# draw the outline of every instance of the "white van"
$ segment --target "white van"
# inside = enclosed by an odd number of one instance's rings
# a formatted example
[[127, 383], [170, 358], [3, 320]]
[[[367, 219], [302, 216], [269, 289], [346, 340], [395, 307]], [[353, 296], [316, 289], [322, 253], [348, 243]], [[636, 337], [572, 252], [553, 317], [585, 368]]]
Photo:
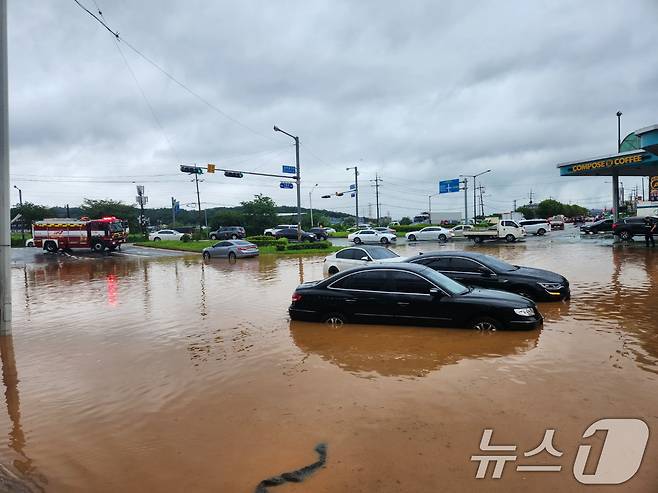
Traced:
[[547, 219], [529, 219], [519, 221], [520, 226], [524, 227], [527, 233], [530, 234], [541, 236], [551, 231], [551, 225]]

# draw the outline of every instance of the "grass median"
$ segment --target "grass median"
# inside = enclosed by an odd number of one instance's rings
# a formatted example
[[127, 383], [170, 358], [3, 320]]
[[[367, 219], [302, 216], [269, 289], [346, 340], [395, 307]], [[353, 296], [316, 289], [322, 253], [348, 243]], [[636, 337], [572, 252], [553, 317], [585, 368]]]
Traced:
[[[134, 242], [135, 246], [145, 247], [188, 252], [197, 253], [202, 253], [203, 249], [212, 246], [218, 242], [215, 240], [203, 240], [186, 242], [174, 240], [164, 240], [160, 241]], [[307, 248], [300, 250], [277, 250], [276, 245], [269, 245], [265, 246], [259, 246], [259, 251], [261, 255], [296, 255], [319, 254], [329, 254], [337, 251], [345, 247], [332, 245], [324, 248]], [[290, 243], [290, 245], [296, 245], [296, 243]]]

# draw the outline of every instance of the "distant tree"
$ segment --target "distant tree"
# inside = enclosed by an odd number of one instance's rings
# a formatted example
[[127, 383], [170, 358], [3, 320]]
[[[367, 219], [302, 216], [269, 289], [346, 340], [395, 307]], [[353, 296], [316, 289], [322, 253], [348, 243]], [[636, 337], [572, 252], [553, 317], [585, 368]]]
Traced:
[[216, 230], [221, 226], [241, 226], [245, 221], [245, 217], [243, 211], [236, 209], [226, 209], [224, 210], [220, 210], [214, 213], [209, 218], [209, 226], [212, 230]]
[[526, 205], [526, 206], [517, 207], [516, 212], [520, 213], [527, 219], [534, 219], [536, 216], [536, 209], [530, 207]]
[[547, 199], [538, 203], [536, 215], [541, 218], [546, 218], [561, 214], [563, 214], [564, 209], [564, 205], [560, 202], [556, 200], [552, 199]]
[[409, 225], [413, 222], [412, 221], [409, 217], [404, 216], [406, 217], [402, 217], [401, 221], [400, 219], [400, 224], [403, 225]]
[[568, 217], [584, 216], [588, 216], [588, 209], [584, 207], [577, 205], [572, 205], [566, 204], [564, 206], [564, 210], [563, 214]]
[[55, 217], [54, 211], [51, 208], [44, 206], [28, 202], [24, 202], [22, 206], [17, 206], [11, 209], [11, 215], [12, 219], [18, 214], [20, 214], [25, 228], [29, 229], [33, 221], [37, 221], [49, 217]]
[[103, 200], [95, 200], [85, 198], [80, 207], [83, 215], [87, 216], [91, 219], [97, 219], [106, 216], [113, 216], [128, 221], [131, 232], [135, 232], [139, 231], [138, 216], [138, 211], [134, 206], [126, 204], [122, 202], [109, 199]]
[[258, 193], [253, 200], [241, 202], [244, 221], [243, 225], [249, 235], [262, 234], [263, 230], [274, 225], [278, 222], [277, 211], [276, 205], [271, 198]]

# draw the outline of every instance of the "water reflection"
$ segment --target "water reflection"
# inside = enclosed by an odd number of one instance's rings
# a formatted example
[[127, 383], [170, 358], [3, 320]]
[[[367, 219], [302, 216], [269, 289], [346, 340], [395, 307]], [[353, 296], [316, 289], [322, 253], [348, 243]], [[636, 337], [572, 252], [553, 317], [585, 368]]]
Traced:
[[447, 365], [455, 364], [462, 360], [500, 357], [526, 353], [537, 346], [541, 331], [503, 331], [489, 333], [460, 329], [407, 327], [368, 325], [348, 325], [333, 327], [323, 324], [291, 321], [289, 328], [294, 343], [305, 353], [314, 354], [348, 372], [363, 376], [374, 373], [380, 376], [395, 376], [422, 377]]
[[45, 479], [37, 471], [32, 459], [26, 454], [26, 438], [21, 423], [20, 400], [18, 387], [19, 381], [15, 358], [12, 336], [0, 336], [0, 357], [2, 365], [2, 376], [5, 389], [5, 400], [7, 411], [12, 426], [9, 435], [9, 447], [19, 456], [12, 461], [14, 469], [19, 473], [19, 480], [10, 476], [11, 472], [3, 469], [0, 470], [0, 484], [11, 487], [5, 491], [44, 491], [39, 483], [44, 483]]

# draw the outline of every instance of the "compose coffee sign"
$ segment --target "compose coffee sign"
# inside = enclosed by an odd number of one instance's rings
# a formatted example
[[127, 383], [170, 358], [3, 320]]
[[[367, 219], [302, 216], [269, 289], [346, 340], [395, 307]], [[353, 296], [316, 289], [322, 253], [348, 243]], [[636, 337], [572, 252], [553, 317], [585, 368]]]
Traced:
[[612, 168], [614, 167], [632, 164], [638, 164], [642, 162], [643, 156], [642, 154], [636, 154], [634, 155], [624, 156], [581, 163], [573, 164], [568, 168], [568, 172], [573, 173], [592, 171], [603, 168]]

